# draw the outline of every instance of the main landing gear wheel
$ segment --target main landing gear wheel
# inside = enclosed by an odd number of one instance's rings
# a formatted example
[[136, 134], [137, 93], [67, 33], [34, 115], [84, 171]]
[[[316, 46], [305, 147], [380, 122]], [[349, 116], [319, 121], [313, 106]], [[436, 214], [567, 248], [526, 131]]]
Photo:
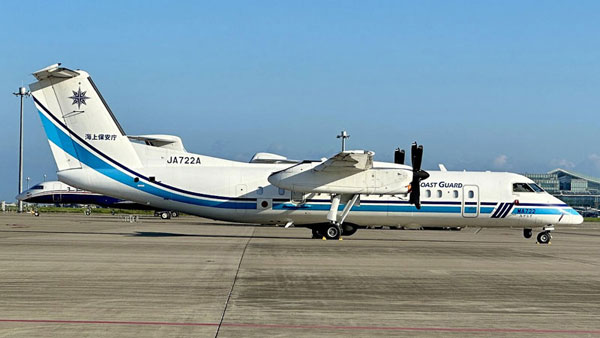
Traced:
[[540, 232], [537, 236], [537, 242], [541, 244], [547, 244], [549, 243], [551, 239], [551, 235], [549, 231], [542, 231], [544, 232]]
[[345, 236], [350, 236], [354, 234], [359, 229], [355, 226], [351, 226], [343, 225], [342, 228], [342, 235]]
[[315, 228], [313, 228], [312, 231], [312, 238], [315, 239], [321, 239], [323, 236], [320, 230]]
[[325, 232], [324, 234], [327, 239], [339, 239], [340, 235], [340, 230], [339, 226], [334, 224], [330, 224], [325, 228]]
[[176, 211], [172, 211], [171, 213], [171, 217], [175, 217], [174, 218], [179, 216], [179, 213]]
[[169, 212], [167, 211], [162, 211], [164, 212], [160, 212], [160, 218], [164, 220], [172, 218], [171, 217], [171, 216]]
[[525, 228], [524, 227], [523, 232], [524, 237], [528, 239], [532, 237], [532, 229]]

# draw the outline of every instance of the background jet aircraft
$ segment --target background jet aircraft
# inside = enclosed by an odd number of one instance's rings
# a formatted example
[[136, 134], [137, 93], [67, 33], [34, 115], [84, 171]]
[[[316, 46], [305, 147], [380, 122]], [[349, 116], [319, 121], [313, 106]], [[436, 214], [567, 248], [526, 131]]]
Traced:
[[[76, 188], [59, 181], [46, 181], [37, 184], [27, 190], [16, 196], [17, 199], [24, 202], [38, 204], [53, 204], [57, 205], [64, 204], [97, 205], [103, 207], [115, 209], [146, 210], [155, 210], [155, 208], [149, 206], [96, 193]], [[160, 211], [156, 212], [164, 219], [178, 216], [178, 212]]]

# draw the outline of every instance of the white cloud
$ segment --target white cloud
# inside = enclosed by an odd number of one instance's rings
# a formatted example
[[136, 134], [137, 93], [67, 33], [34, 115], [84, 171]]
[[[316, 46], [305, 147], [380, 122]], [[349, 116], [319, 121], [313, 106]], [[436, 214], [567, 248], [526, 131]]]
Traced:
[[504, 167], [507, 165], [508, 158], [507, 155], [501, 154], [495, 158], [493, 162], [494, 166], [499, 168]]
[[576, 164], [566, 159], [552, 159], [550, 163], [552, 166], [565, 169], [571, 169], [575, 168]]

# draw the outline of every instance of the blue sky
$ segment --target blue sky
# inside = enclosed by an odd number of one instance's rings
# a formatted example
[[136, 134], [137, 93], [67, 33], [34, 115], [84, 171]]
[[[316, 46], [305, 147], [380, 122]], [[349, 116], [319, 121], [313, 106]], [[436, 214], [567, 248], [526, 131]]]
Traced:
[[[188, 151], [246, 161], [257, 151], [275, 152], [297, 159], [313, 159], [333, 155], [340, 147], [335, 135], [344, 128], [350, 132], [349, 148], [375, 150], [377, 160], [390, 160], [396, 146], [407, 148], [414, 139], [425, 145], [424, 168], [434, 168], [441, 162], [449, 169], [543, 172], [560, 166], [600, 177], [599, 121], [600, 73], [600, 2], [594, 1], [253, 1], [242, 2], [116, 1], [30, 1], [26, 3], [2, 2], [0, 6], [0, 59], [3, 69], [0, 84], [1, 141], [0, 200], [13, 201], [17, 191], [18, 131], [18, 99], [11, 94], [21, 85], [33, 82], [32, 72], [55, 62], [88, 71], [128, 134], [162, 133], [180, 135]], [[31, 99], [25, 104], [25, 176], [31, 177], [31, 183], [54, 177], [56, 168]]]

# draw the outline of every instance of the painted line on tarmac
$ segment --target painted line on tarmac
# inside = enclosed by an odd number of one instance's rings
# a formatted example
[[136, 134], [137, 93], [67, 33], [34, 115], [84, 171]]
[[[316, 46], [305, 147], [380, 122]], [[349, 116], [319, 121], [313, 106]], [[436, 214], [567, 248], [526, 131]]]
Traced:
[[[508, 333], [529, 333], [546, 334], [550, 333], [563, 334], [600, 334], [600, 329], [594, 330], [545, 329], [509, 328], [460, 328], [438, 327], [396, 327], [374, 326], [343, 326], [321, 325], [297, 325], [275, 324], [232, 323], [222, 323], [221, 326], [232, 327], [265, 328], [298, 329], [355, 330], [405, 331], [432, 332], [462, 332], [466, 333], [471, 332]], [[68, 324], [97, 324], [120, 325], [139, 325], [172, 326], [219, 326], [219, 323], [172, 322], [126, 321], [106, 321], [84, 320], [67, 320], [19, 319], [0, 319], [0, 323], [27, 323]]]

